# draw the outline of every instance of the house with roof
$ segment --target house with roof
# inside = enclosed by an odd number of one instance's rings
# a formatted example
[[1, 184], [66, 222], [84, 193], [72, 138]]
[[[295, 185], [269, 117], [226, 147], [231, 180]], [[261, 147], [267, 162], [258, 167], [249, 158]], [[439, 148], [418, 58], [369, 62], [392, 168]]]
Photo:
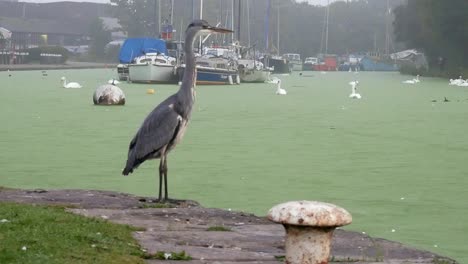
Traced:
[[[12, 33], [9, 42], [9, 48], [16, 50], [47, 45], [53, 45], [78, 47], [88, 45], [90, 40], [89, 36], [90, 26], [90, 21], [98, 17], [102, 18], [104, 24], [109, 30], [118, 31], [119, 26], [115, 18], [107, 18], [111, 13], [112, 6], [103, 4], [91, 3], [62, 2], [52, 3], [40, 3], [10, 2], [0, 1], [0, 28]], [[125, 37], [125, 35], [114, 33], [115, 39]]]

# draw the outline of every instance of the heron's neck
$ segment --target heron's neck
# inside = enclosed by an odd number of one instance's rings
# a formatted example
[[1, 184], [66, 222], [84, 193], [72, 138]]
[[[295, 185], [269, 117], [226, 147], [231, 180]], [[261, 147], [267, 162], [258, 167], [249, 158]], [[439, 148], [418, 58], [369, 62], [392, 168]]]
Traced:
[[189, 93], [191, 98], [192, 96], [192, 90], [196, 81], [196, 69], [195, 56], [193, 50], [193, 46], [195, 38], [195, 34], [190, 34], [190, 32], [186, 32], [189, 36], [186, 40], [184, 49], [185, 53], [185, 68], [184, 75], [182, 80], [182, 84], [180, 88], [180, 92], [187, 93]]

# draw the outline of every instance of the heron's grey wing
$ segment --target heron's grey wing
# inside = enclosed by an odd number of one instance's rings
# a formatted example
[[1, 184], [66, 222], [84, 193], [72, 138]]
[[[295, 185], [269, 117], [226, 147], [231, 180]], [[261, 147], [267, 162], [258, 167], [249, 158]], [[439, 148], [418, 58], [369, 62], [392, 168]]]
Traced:
[[127, 163], [124, 172], [132, 172], [134, 167], [136, 167], [147, 159], [152, 158], [162, 148], [171, 142], [174, 138], [179, 128], [181, 117], [171, 108], [167, 105], [158, 107], [151, 112], [144, 121], [137, 133], [130, 143]]
[[162, 107], [164, 108], [155, 109], [145, 120], [139, 130], [136, 137], [135, 147], [138, 151], [137, 152], [136, 158], [143, 158], [149, 154], [159, 150], [163, 147], [170, 143], [173, 139], [180, 123], [181, 117], [169, 107]]

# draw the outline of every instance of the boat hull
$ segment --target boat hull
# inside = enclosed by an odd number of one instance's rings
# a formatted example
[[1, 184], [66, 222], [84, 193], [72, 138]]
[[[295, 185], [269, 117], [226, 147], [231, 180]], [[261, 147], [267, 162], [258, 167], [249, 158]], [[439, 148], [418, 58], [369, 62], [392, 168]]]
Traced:
[[272, 71], [264, 70], [248, 69], [244, 69], [239, 72], [240, 78], [242, 82], [246, 82], [255, 83], [253, 82], [261, 83], [266, 81], [270, 78], [271, 72]]
[[131, 64], [128, 66], [129, 70], [129, 78], [131, 82], [140, 83], [174, 83], [177, 79], [175, 74], [175, 70], [174, 66], [167, 65], [147, 64]]
[[283, 59], [271, 58], [267, 57], [262, 59], [262, 63], [268, 67], [272, 67], [273, 69], [272, 73], [281, 74], [286, 74], [291, 73], [291, 69], [287, 60]]
[[303, 66], [301, 62], [300, 61], [298, 62], [291, 62], [289, 63], [289, 67], [290, 67], [292, 71], [301, 71], [303, 70]]
[[376, 58], [368, 56], [366, 56], [361, 59], [362, 70], [367, 71], [398, 71], [398, 67], [396, 63], [392, 61], [384, 59]]
[[[197, 78], [196, 85], [226, 85], [240, 82], [240, 78], [238, 72], [234, 70], [223, 69], [207, 67], [197, 67]], [[179, 80], [182, 80], [183, 75], [185, 68], [183, 66], [178, 68], [178, 72]]]
[[303, 65], [303, 70], [306, 71], [312, 71], [316, 70], [314, 68], [315, 64], [312, 64], [306, 63], [304, 64]]

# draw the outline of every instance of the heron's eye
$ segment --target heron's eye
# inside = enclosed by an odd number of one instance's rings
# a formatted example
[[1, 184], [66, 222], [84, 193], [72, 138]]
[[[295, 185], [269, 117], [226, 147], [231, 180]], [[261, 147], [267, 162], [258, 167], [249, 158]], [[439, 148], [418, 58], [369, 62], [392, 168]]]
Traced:
[[194, 23], [191, 23], [191, 25], [190, 23], [188, 27], [193, 27], [194, 25]]

